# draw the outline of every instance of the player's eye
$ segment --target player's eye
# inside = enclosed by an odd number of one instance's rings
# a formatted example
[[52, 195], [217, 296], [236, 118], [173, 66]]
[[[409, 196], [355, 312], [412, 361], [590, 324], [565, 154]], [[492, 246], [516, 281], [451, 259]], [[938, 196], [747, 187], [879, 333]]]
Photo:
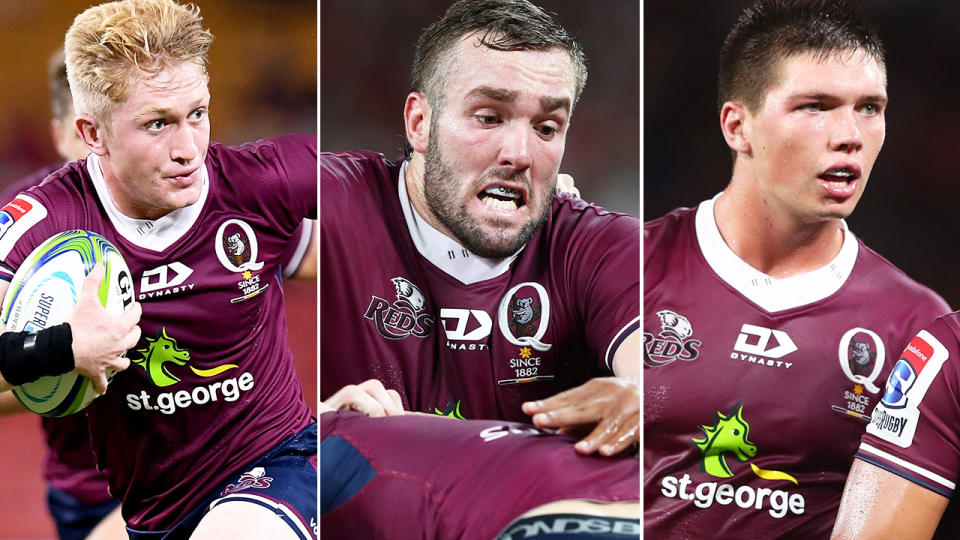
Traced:
[[191, 118], [192, 118], [196, 120], [202, 119], [206, 114], [206, 109], [202, 108], [199, 108], [194, 110], [191, 114]]
[[538, 133], [543, 137], [547, 139], [551, 138], [559, 131], [558, 127], [551, 124], [541, 124], [535, 128]]
[[877, 104], [869, 103], [862, 106], [861, 111], [866, 115], [870, 116], [874, 116], [881, 113], [882, 108]]
[[809, 112], [818, 112], [824, 109], [821, 103], [808, 103], [801, 105], [798, 109]]
[[496, 125], [500, 123], [499, 117], [492, 115], [487, 115], [483, 114], [481, 115], [476, 115], [475, 117], [480, 124], [487, 126], [491, 126]]
[[145, 127], [149, 130], [154, 131], [158, 131], [163, 128], [166, 124], [165, 120], [160, 119], [156, 119], [147, 123]]

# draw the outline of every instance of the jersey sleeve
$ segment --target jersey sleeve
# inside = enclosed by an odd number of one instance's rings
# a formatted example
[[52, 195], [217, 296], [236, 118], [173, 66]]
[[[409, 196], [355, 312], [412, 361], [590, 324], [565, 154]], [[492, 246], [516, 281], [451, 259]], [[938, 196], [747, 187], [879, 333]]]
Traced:
[[626, 215], [610, 214], [585, 227], [579, 227], [577, 234], [581, 237], [570, 244], [576, 247], [568, 254], [568, 263], [572, 267], [571, 284], [581, 305], [580, 310], [584, 317], [584, 329], [589, 348], [598, 353], [603, 369], [612, 371], [612, 360], [623, 340], [640, 327], [640, 220]]
[[957, 337], [958, 326], [955, 314], [937, 319], [914, 337], [900, 356], [887, 380], [884, 396], [875, 408], [856, 455], [857, 458], [878, 466], [948, 498], [952, 496], [960, 470], [960, 394], [960, 347]]
[[295, 216], [317, 219], [317, 140], [316, 135], [289, 135], [274, 139], [277, 143], [277, 155], [290, 191], [291, 198], [290, 203]]
[[304, 219], [291, 237], [290, 241], [281, 259], [282, 272], [284, 277], [290, 277], [296, 273], [300, 266], [307, 251], [314, 234], [316, 220], [308, 219]]
[[54, 222], [54, 216], [48, 209], [49, 204], [35, 190], [28, 193], [21, 193], [14, 198], [0, 209], [0, 264], [0, 279], [10, 282], [15, 272], [34, 248], [58, 231]]

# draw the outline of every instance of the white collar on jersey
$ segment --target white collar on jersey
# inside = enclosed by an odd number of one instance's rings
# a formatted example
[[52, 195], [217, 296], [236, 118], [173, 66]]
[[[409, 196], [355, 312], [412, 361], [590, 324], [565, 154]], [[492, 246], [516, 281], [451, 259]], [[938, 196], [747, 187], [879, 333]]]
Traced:
[[158, 252], [163, 251], [190, 230], [199, 218], [209, 191], [209, 180], [206, 165], [202, 167], [202, 184], [200, 196], [197, 202], [187, 207], [177, 209], [156, 220], [136, 219], [126, 216], [117, 208], [110, 195], [104, 179], [99, 159], [96, 154], [91, 153], [87, 158], [86, 166], [100, 200], [104, 207], [108, 217], [120, 235], [139, 247]]
[[736, 255], [723, 240], [715, 220], [714, 205], [719, 194], [712, 199], [701, 203], [696, 214], [696, 234], [701, 251], [709, 265], [718, 276], [741, 294], [768, 312], [777, 312], [802, 306], [824, 299], [839, 290], [851, 273], [858, 254], [858, 242], [841, 219], [844, 235], [843, 244], [837, 256], [828, 264], [816, 270], [789, 278], [775, 279], [752, 267]]
[[425, 221], [413, 207], [409, 199], [405, 184], [405, 172], [408, 164], [405, 160], [400, 170], [398, 187], [400, 203], [410, 235], [419, 253], [435, 266], [462, 283], [468, 285], [500, 276], [508, 270], [511, 263], [522, 252], [523, 248], [508, 257], [500, 259], [483, 258], [470, 252], [457, 242], [434, 228]]

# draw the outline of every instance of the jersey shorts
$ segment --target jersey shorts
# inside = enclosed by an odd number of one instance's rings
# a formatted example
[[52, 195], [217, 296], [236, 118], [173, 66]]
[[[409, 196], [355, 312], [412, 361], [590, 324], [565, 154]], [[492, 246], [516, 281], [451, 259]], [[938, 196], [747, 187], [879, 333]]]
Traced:
[[220, 485], [209, 493], [201, 504], [171, 529], [166, 531], [139, 531], [126, 527], [131, 540], [184, 540], [188, 538], [206, 514], [215, 507], [233, 502], [245, 502], [259, 505], [275, 512], [301, 540], [315, 540], [317, 536], [317, 423], [312, 423], [301, 431], [282, 442], [255, 461], [244, 467], [228, 481]]

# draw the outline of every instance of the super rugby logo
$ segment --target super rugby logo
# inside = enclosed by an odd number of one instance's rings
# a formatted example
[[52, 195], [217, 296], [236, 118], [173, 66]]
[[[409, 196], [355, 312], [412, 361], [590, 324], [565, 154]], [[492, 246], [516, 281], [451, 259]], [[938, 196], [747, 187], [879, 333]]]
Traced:
[[699, 355], [699, 348], [702, 344], [702, 340], [692, 339], [693, 331], [691, 323], [683, 316], [669, 310], [662, 310], [657, 312], [661, 328], [659, 335], [655, 337], [651, 332], [644, 332], [644, 363], [650, 367], [660, 367], [671, 363], [678, 359], [686, 361], [695, 360]]
[[[511, 344], [521, 347], [530, 347], [541, 352], [549, 350], [553, 345], [541, 341], [546, 333], [550, 317], [550, 301], [545, 288], [537, 282], [523, 282], [512, 287], [501, 300], [498, 310], [498, 325], [501, 333]], [[533, 291], [524, 291], [528, 287]]]
[[0, 209], [0, 258], [7, 256], [18, 239], [29, 229], [47, 216], [47, 210], [43, 205], [34, 199], [24, 194], [21, 194]]
[[875, 394], [879, 392], [880, 388], [874, 384], [875, 379], [879, 376], [885, 362], [885, 347], [883, 342], [876, 333], [868, 329], [856, 327], [849, 330], [842, 336], [839, 345], [838, 354], [841, 368], [846, 377], [855, 383], [863, 385], [868, 391]]
[[396, 301], [392, 303], [374, 294], [363, 317], [375, 322], [378, 333], [389, 339], [401, 339], [411, 335], [421, 338], [426, 337], [431, 331], [436, 318], [426, 312], [422, 312], [425, 306], [425, 299], [418, 287], [404, 277], [396, 277], [391, 279], [396, 293]]
[[888, 378], [884, 395], [880, 403], [874, 408], [867, 432], [904, 448], [911, 446], [919, 415], [918, 407], [932, 382], [939, 373], [949, 353], [940, 341], [927, 331], [921, 331], [910, 342], [895, 365]]

